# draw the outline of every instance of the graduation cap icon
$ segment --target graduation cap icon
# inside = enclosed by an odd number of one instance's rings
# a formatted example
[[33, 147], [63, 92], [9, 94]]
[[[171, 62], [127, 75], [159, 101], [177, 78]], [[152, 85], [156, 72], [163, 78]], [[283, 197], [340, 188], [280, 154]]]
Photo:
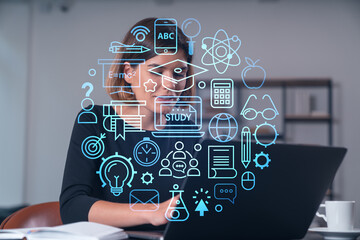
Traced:
[[[194, 86], [194, 77], [198, 75], [208, 71], [209, 70], [201, 67], [182, 60], [178, 59], [172, 61], [155, 67], [148, 70], [149, 72], [162, 76], [162, 85], [167, 89], [174, 92], [182, 92], [187, 90]], [[166, 66], [177, 62], [181, 62], [193, 67], [194, 69], [194, 74], [179, 79], [175, 79], [171, 77], [162, 74], [156, 71], [157, 69], [166, 67]], [[191, 81], [190, 85], [183, 89], [178, 89], [177, 86], [184, 81], [189, 81], [187, 80]], [[173, 70], [175, 73], [179, 73], [183, 70], [180, 68], [175, 68]], [[167, 81], [173, 84], [167, 84], [166, 80]]]

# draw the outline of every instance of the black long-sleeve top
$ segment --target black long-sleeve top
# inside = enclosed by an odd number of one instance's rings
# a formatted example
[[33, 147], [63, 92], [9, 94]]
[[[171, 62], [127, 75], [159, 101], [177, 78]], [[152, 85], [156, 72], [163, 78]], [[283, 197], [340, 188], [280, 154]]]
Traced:
[[[179, 179], [169, 176], [159, 176], [159, 172], [162, 167], [160, 162], [170, 152], [175, 150], [174, 146], [177, 141], [182, 141], [184, 144], [184, 150], [194, 153], [194, 146], [200, 139], [192, 138], [156, 138], [152, 136], [151, 131], [137, 132], [126, 132], [124, 141], [120, 136], [116, 141], [114, 133], [106, 130], [103, 125], [103, 107], [95, 105], [91, 111], [96, 115], [97, 120], [97, 124], [90, 124], [78, 123], [77, 116], [74, 126], [69, 146], [64, 173], [61, 193], [60, 196], [60, 210], [63, 223], [69, 223], [79, 221], [88, 221], [88, 214], [91, 207], [96, 201], [101, 200], [120, 203], [129, 203], [129, 194], [132, 189], [155, 189], [159, 192], [160, 198], [160, 202], [167, 200], [172, 196], [169, 192], [175, 183], [181, 184], [183, 179]], [[103, 184], [98, 173], [102, 161], [114, 155], [116, 153], [130, 159], [136, 173], [134, 176], [131, 188], [124, 184], [123, 192], [118, 196], [114, 196], [110, 190], [109, 184], [103, 187]], [[143, 167], [134, 160], [133, 149], [138, 142], [144, 139], [145, 136], [156, 142], [160, 149], [160, 158], [152, 167]], [[104, 144], [104, 151], [102, 155], [95, 159], [90, 159], [85, 156], [82, 151], [82, 145], [84, 140], [91, 136], [100, 137], [104, 132], [106, 137], [101, 139]], [[144, 184], [141, 178], [145, 172], [150, 172], [155, 179], [149, 184]], [[94, 115], [90, 114], [81, 114], [81, 122], [94, 121]], [[191, 124], [191, 122], [184, 121], [183, 124]], [[168, 122], [166, 127], [171, 126], [171, 122]], [[112, 114], [116, 112], [111, 108]], [[84, 113], [82, 110], [79, 114]], [[146, 180], [150, 179], [147, 176]]]

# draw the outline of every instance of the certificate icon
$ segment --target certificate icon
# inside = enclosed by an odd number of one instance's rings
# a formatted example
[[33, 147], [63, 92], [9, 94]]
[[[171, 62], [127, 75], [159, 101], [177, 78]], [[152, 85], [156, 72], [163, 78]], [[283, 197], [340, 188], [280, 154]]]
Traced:
[[211, 179], [232, 179], [236, 177], [237, 175], [237, 171], [234, 167], [234, 146], [230, 145], [211, 145], [209, 146], [208, 147], [208, 178]]

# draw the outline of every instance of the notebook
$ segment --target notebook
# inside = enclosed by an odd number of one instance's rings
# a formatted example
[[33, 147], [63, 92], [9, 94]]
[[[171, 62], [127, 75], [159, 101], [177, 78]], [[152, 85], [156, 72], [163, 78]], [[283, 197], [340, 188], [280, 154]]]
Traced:
[[27, 228], [12, 229], [8, 229], [0, 230], [0, 239], [25, 239], [29, 240], [44, 239], [65, 239], [80, 240], [84, 239], [93, 240], [108, 240], [127, 239], [128, 237], [123, 229], [101, 224], [97, 223], [89, 222], [76, 222], [78, 223], [67, 224], [54, 227]]

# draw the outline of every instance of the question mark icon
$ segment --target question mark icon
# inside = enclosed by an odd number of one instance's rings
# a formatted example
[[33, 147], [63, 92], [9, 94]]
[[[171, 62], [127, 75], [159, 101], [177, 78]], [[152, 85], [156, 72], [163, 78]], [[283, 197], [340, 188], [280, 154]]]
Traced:
[[[90, 98], [89, 97], [92, 92], [94, 87], [93, 87], [92, 83], [88, 82], [85, 82], [82, 86], [83, 89], [89, 88], [85, 94], [86, 98], [83, 99], [81, 103], [81, 106], [83, 110], [78, 116], [78, 123], [86, 124], [90, 124], [97, 123], [97, 116], [92, 112], [91, 111], [94, 107], [94, 101]], [[85, 101], [90, 101], [91, 103], [88, 107], [84, 106], [84, 102], [87, 102]]]
[[89, 88], [85, 95], [87, 97], [89, 97], [91, 93], [92, 92], [94, 87], [93, 87], [92, 83], [88, 82], [85, 82], [82, 86], [83, 90], [84, 89], [87, 87], [89, 87]]

